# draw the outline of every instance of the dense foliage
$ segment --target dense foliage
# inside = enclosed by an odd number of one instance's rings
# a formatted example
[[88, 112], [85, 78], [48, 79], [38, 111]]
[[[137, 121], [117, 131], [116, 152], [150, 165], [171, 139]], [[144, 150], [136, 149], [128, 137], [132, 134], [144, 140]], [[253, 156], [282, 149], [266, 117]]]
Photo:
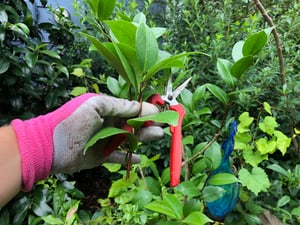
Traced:
[[[275, 26], [271, 25], [258, 6], [259, 1], [210, 1], [188, 0], [146, 1], [142, 3], [117, 1], [111, 15], [98, 9], [91, 1], [74, 2], [74, 6], [82, 20], [80, 28], [62, 17], [59, 24], [35, 24], [25, 2], [16, 0], [8, 1], [1, 0], [0, 5], [0, 43], [1, 47], [0, 70], [0, 119], [2, 125], [15, 117], [28, 118], [50, 111], [73, 96], [89, 91], [106, 93], [127, 98], [139, 98], [142, 90], [145, 99], [154, 90], [162, 94], [167, 78], [161, 70], [150, 76], [144, 89], [130, 85], [127, 80], [129, 69], [122, 72], [115, 61], [108, 63], [106, 55], [101, 52], [101, 44], [109, 41], [114, 42], [110, 30], [118, 39], [118, 20], [127, 25], [133, 21], [145, 21], [144, 31], [150, 33], [152, 27], [161, 32], [151, 43], [157, 42], [159, 50], [175, 56], [182, 54], [171, 66], [176, 85], [191, 76], [192, 82], [179, 98], [186, 110], [186, 116], [183, 123], [184, 149], [182, 183], [175, 188], [169, 188], [169, 134], [163, 140], [141, 145], [136, 151], [141, 155], [142, 163], [133, 166], [130, 172], [130, 179], [126, 180], [125, 167], [108, 164], [103, 166], [112, 184], [105, 197], [99, 198], [97, 210], [81, 208], [85, 196], [74, 184], [74, 177], [58, 174], [36, 184], [32, 192], [20, 194], [0, 211], [0, 224], [204, 224], [215, 221], [206, 214], [204, 202], [219, 199], [224, 189], [212, 188], [206, 185], [208, 174], [219, 166], [222, 157], [221, 144], [227, 136], [227, 125], [235, 119], [239, 125], [231, 160], [232, 166], [236, 171], [235, 176], [226, 175], [214, 180], [214, 185], [239, 182], [241, 188], [238, 205], [225, 219], [225, 224], [264, 224], [277, 218], [284, 224], [299, 224], [300, 220], [300, 143], [299, 90], [299, 38], [300, 20], [299, 15], [300, 5], [298, 1], [282, 1], [268, 0], [262, 2], [268, 16], [272, 19]], [[140, 72], [136, 60], [119, 57], [121, 64]], [[150, 57], [142, 60], [147, 69], [140, 76], [148, 73], [157, 60]], [[42, 43], [39, 35], [42, 28], [50, 33], [50, 43]], [[135, 46], [137, 52], [148, 43], [146, 39]], [[101, 1], [109, 6], [115, 1]], [[125, 54], [130, 51], [124, 47], [120, 50]], [[199, 51], [206, 54], [184, 54]], [[279, 35], [279, 44], [273, 37]], [[117, 23], [104, 21], [110, 19]], [[280, 49], [284, 55], [281, 59]], [[137, 77], [130, 72], [129, 76]]]

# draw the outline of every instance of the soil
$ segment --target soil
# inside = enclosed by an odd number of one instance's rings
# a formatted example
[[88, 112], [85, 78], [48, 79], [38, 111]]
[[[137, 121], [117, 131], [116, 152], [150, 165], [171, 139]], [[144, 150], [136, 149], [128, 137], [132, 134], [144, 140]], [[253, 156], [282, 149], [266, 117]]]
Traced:
[[106, 198], [108, 195], [109, 189], [111, 185], [111, 181], [109, 178], [110, 176], [108, 171], [103, 167], [98, 167], [96, 168], [82, 171], [74, 174], [74, 178], [76, 182], [75, 187], [77, 188], [84, 193], [85, 197], [81, 202], [82, 202], [81, 209], [86, 210], [93, 212], [100, 209], [99, 202], [98, 204], [97, 199], [102, 198]]

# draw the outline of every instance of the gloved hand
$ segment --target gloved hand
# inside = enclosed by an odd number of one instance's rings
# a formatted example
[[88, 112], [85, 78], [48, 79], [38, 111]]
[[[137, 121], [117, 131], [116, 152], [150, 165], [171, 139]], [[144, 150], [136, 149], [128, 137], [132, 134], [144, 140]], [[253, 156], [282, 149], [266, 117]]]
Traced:
[[[138, 102], [90, 93], [82, 95], [71, 100], [56, 110], [48, 114], [24, 121], [18, 119], [13, 120], [11, 124], [15, 130], [22, 160], [22, 176], [23, 190], [28, 191], [32, 189], [34, 182], [44, 179], [52, 173], [57, 173], [61, 172], [70, 173], [95, 167], [104, 162], [125, 163], [125, 153], [115, 152], [104, 158], [103, 151], [108, 140], [104, 140], [99, 142], [83, 156], [83, 149], [89, 139], [102, 128], [109, 126], [121, 127], [124, 123], [124, 118], [129, 118], [137, 116], [141, 107]], [[161, 127], [157, 126], [151, 126], [140, 129], [138, 136], [139, 140], [144, 141], [149, 141], [158, 139], [163, 136], [163, 131]], [[158, 109], [153, 105], [149, 103], [143, 103], [141, 116], [157, 113]], [[139, 162], [139, 157], [134, 154], [132, 162]]]

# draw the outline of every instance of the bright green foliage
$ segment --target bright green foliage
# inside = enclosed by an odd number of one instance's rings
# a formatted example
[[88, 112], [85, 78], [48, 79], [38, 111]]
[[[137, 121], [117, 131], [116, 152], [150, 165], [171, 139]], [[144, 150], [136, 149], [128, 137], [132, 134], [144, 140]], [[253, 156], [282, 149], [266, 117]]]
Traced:
[[244, 168], [239, 171], [239, 179], [240, 179], [243, 186], [245, 186], [255, 194], [257, 195], [259, 192], [263, 191], [267, 191], [270, 186], [270, 182], [267, 175], [263, 169], [259, 167], [253, 167], [252, 171], [249, 172], [246, 168], [245, 170]]
[[[253, 117], [249, 117], [249, 112], [245, 112], [239, 116], [239, 121], [238, 132], [235, 139], [236, 143], [235, 148], [243, 150], [243, 155], [246, 162], [253, 166], [257, 166], [261, 162], [266, 159], [268, 159], [268, 155], [274, 153], [277, 149], [284, 155], [289, 147], [291, 142], [291, 138], [289, 138], [284, 134], [281, 131], [277, 130], [278, 124], [274, 116], [266, 116], [263, 118], [261, 118], [261, 122], [259, 122], [257, 128], [252, 129], [250, 128], [254, 119]], [[258, 128], [262, 131], [263, 136], [253, 141], [252, 134], [258, 132]], [[272, 115], [271, 110], [271, 106], [265, 102], [264, 105], [264, 109], [268, 114]]]
[[[91, 35], [85, 33], [81, 33], [88, 38], [98, 51], [121, 76], [126, 82], [129, 87], [128, 92], [132, 88], [131, 92], [135, 96], [131, 97], [136, 100], [142, 96], [144, 90], [147, 86], [147, 82], [159, 71], [163, 69], [170, 69], [174, 67], [184, 68], [184, 62], [187, 56], [194, 53], [181, 53], [173, 56], [168, 52], [160, 50], [158, 44], [157, 39], [165, 32], [165, 28], [156, 27], [150, 28], [146, 23], [146, 17], [142, 12], [136, 14], [132, 21], [126, 21], [122, 19], [118, 20], [109, 20], [99, 21], [99, 23], [105, 23], [109, 29], [106, 33], [109, 33], [108, 40], [102, 41]], [[116, 93], [115, 89], [112, 93]]]
[[116, 0], [103, 0], [99, 1], [89, 0], [86, 2], [88, 2], [91, 8], [95, 15], [95, 18], [100, 20], [104, 20], [109, 18], [114, 9]]

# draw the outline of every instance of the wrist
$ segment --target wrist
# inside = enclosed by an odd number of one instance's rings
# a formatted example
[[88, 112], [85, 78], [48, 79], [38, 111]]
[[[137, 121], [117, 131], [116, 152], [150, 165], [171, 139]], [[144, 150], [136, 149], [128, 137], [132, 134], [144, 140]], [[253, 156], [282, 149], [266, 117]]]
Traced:
[[15, 133], [11, 126], [5, 126], [0, 128], [0, 180], [3, 182], [0, 186], [0, 208], [16, 195], [21, 189], [22, 178], [21, 175], [21, 158]]

